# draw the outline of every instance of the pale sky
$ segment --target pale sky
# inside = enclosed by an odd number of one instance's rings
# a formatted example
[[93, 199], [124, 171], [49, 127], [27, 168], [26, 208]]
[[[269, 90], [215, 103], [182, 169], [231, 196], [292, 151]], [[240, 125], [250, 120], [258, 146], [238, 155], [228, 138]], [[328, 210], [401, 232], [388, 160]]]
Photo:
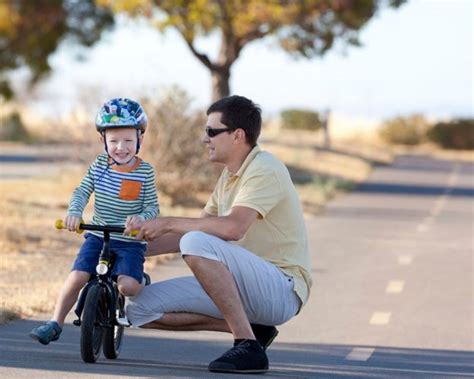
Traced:
[[[349, 47], [344, 55], [341, 48], [327, 54], [324, 58], [294, 60], [266, 40], [248, 45], [232, 68], [231, 93], [247, 96], [261, 105], [265, 114], [275, 114], [283, 109], [291, 107], [320, 111], [329, 108], [334, 112], [351, 116], [378, 119], [420, 112], [432, 117], [474, 117], [473, 88], [473, 34], [474, 0], [410, 0], [398, 10], [384, 10], [365, 27], [360, 36], [363, 44], [361, 48]], [[51, 60], [56, 73], [42, 86], [37, 106], [47, 115], [52, 107], [66, 111], [80, 102], [79, 93], [90, 92], [89, 105], [94, 106], [110, 97], [123, 96], [138, 98], [144, 94], [159, 96], [163, 87], [176, 84], [187, 91], [194, 100], [194, 106], [206, 108], [210, 101], [210, 74], [190, 53], [178, 34], [172, 31], [163, 35], [147, 26], [124, 22], [122, 26], [105, 38], [86, 54], [88, 60], [78, 63], [65, 50]], [[213, 53], [217, 50], [214, 39], [201, 42], [199, 46]]]

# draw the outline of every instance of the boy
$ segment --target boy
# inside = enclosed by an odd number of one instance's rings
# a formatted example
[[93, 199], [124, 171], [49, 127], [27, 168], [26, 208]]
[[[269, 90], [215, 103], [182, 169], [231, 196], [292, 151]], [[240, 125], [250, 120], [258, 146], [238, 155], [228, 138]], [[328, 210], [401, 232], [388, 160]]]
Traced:
[[[86, 175], [73, 193], [65, 220], [65, 227], [70, 231], [76, 231], [91, 194], [95, 193], [94, 215], [91, 223], [99, 225], [112, 225], [125, 227], [133, 222], [154, 219], [159, 213], [159, 209], [155, 185], [155, 176], [152, 166], [136, 156], [139, 150], [147, 124], [147, 116], [139, 103], [125, 98], [117, 98], [106, 102], [99, 111], [96, 120], [96, 128], [101, 135], [100, 140], [104, 143], [105, 153], [99, 155], [89, 168]], [[94, 272], [103, 243], [102, 233], [90, 232], [85, 234], [85, 240], [76, 258], [71, 271], [62, 288], [57, 301], [52, 319], [45, 324], [32, 330], [29, 336], [45, 345], [59, 338], [65, 318], [77, 299], [80, 291]], [[117, 276], [118, 289], [124, 296], [136, 296], [143, 287], [143, 267], [146, 242], [116, 233], [111, 233], [111, 248], [115, 250], [117, 257], [113, 274]]]

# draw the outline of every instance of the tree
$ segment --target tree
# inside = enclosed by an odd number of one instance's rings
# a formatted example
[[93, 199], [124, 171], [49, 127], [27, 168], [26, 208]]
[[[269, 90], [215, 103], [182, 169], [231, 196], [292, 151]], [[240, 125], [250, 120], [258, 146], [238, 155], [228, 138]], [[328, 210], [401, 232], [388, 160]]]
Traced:
[[31, 73], [31, 84], [35, 83], [51, 70], [47, 59], [58, 47], [62, 41], [67, 40], [89, 47], [99, 40], [103, 29], [113, 25], [113, 15], [108, 9], [96, 6], [93, 0], [2, 0], [0, 4], [0, 94], [9, 99], [14, 95], [7, 75], [13, 70], [25, 66], [29, 68]]
[[[50, 70], [48, 58], [64, 40], [72, 40], [89, 47], [100, 39], [102, 30], [112, 25], [114, 20], [111, 12], [125, 12], [133, 16], [139, 15], [147, 17], [157, 25], [161, 32], [173, 27], [180, 33], [192, 53], [212, 74], [213, 100], [230, 94], [229, 82], [232, 66], [239, 57], [244, 47], [256, 40], [272, 37], [285, 51], [296, 57], [312, 58], [316, 56], [322, 56], [333, 47], [336, 41], [341, 41], [349, 45], [359, 46], [358, 31], [383, 7], [398, 7], [407, 0], [34, 0], [2, 0], [0, 4], [0, 93], [7, 97], [13, 96], [7, 75], [14, 69], [25, 66], [30, 68], [34, 84]], [[196, 41], [201, 37], [210, 35], [216, 32], [220, 34], [221, 40], [218, 55], [214, 60], [197, 48]]]
[[[230, 91], [229, 83], [232, 66], [239, 57], [243, 48], [253, 41], [272, 36], [284, 50], [296, 57], [310, 58], [323, 55], [332, 48], [335, 42], [339, 40], [348, 44], [358, 46], [358, 32], [376, 13], [380, 8], [387, 6], [398, 7], [406, 0], [96, 0], [97, 4], [111, 9], [115, 12], [125, 12], [131, 15], [144, 15], [154, 21], [161, 31], [174, 27], [181, 35], [192, 53], [210, 71], [212, 78], [213, 100], [229, 95]], [[218, 55], [214, 61], [196, 48], [196, 41], [199, 37], [207, 36], [216, 31], [220, 33], [221, 40]]]

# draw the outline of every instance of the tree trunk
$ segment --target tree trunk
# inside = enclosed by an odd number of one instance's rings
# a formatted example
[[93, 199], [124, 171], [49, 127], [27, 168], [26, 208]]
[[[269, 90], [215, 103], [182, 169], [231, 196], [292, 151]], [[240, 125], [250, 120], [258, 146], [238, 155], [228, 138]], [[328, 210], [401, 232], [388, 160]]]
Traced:
[[211, 71], [212, 79], [212, 100], [213, 102], [230, 95], [230, 67], [220, 67]]

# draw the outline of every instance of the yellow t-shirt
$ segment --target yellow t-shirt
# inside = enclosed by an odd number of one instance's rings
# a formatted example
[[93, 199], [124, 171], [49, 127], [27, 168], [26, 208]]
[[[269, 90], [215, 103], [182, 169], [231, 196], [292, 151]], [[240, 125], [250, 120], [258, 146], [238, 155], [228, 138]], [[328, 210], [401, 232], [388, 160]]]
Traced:
[[295, 290], [303, 305], [307, 302], [312, 281], [311, 276], [311, 263], [302, 208], [296, 191], [292, 182], [288, 171], [284, 164], [272, 155], [256, 146], [251, 151], [236, 174], [232, 174], [225, 168], [222, 173], [211, 196], [204, 209], [208, 214], [220, 216], [229, 215], [233, 206], [243, 206], [256, 210], [259, 214], [257, 220], [253, 222], [245, 235], [241, 240], [234, 242], [280, 268], [285, 273], [293, 277], [295, 282]]

